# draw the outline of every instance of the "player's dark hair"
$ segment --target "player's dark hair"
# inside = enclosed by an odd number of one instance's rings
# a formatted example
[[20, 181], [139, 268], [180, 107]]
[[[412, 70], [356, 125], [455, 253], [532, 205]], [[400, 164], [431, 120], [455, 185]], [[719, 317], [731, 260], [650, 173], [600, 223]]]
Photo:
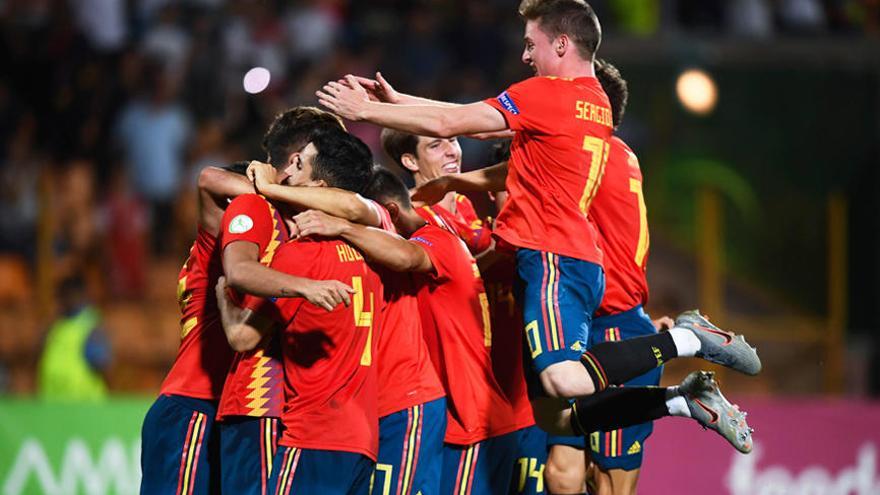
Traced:
[[598, 19], [590, 5], [583, 0], [522, 0], [519, 7], [519, 15], [526, 20], [534, 20], [538, 21], [540, 29], [552, 39], [564, 34], [571, 37], [581, 57], [586, 60], [591, 60], [598, 49], [601, 42], [601, 27]]
[[384, 167], [376, 167], [369, 184], [363, 193], [366, 197], [375, 201], [381, 204], [385, 204], [391, 201], [397, 202], [402, 207], [406, 209], [412, 208], [409, 192], [406, 186], [399, 176]]
[[237, 161], [223, 167], [222, 169], [233, 173], [241, 175], [246, 176], [246, 172], [249, 165], [249, 161]]
[[372, 174], [373, 161], [370, 149], [358, 138], [337, 127], [325, 126], [313, 132], [311, 143], [317, 148], [317, 154], [312, 165], [311, 180], [323, 180], [330, 186], [358, 193], [362, 192], [369, 182]]
[[418, 136], [389, 128], [384, 128], [381, 133], [381, 144], [384, 151], [396, 164], [409, 173], [413, 173], [402, 164], [402, 156], [408, 153], [417, 156]]
[[286, 165], [289, 155], [305, 147], [312, 138], [313, 133], [323, 128], [336, 128], [344, 131], [345, 127], [338, 116], [315, 107], [307, 106], [297, 106], [289, 109], [277, 115], [264, 136], [262, 146], [271, 164], [277, 168], [282, 168]]
[[615, 130], [620, 124], [624, 116], [628, 100], [628, 87], [627, 82], [621, 75], [618, 69], [610, 63], [601, 59], [597, 59], [595, 65], [596, 75], [609, 99], [612, 112], [613, 123]]
[[496, 164], [510, 160], [510, 153], [511, 139], [506, 139], [492, 145], [489, 156], [489, 164]]

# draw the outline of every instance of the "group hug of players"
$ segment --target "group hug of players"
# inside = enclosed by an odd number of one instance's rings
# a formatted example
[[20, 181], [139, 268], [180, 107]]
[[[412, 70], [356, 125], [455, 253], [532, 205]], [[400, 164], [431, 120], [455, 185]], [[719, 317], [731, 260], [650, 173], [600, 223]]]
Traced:
[[[276, 117], [263, 138], [268, 161], [205, 169], [199, 177], [199, 232], [178, 280], [182, 338], [177, 358], [142, 426], [142, 494], [429, 494], [585, 493], [589, 483], [597, 493], [633, 494], [652, 420], [668, 416], [690, 417], [747, 454], [753, 446], [745, 414], [723, 397], [710, 372], [693, 372], [677, 387], [658, 387], [662, 364], [677, 357], [699, 357], [750, 375], [760, 372], [760, 359], [742, 337], [716, 327], [695, 310], [653, 322], [642, 308], [649, 294], [645, 277], [649, 241], [641, 174], [636, 156], [613, 132], [623, 116], [628, 88], [614, 67], [595, 58], [601, 31], [592, 9], [583, 0], [523, 0], [519, 11], [526, 22], [523, 61], [534, 68], [537, 76], [515, 84], [496, 97], [468, 105], [454, 105], [399, 93], [377, 73], [376, 79], [350, 76], [327, 84], [316, 95], [329, 111], [297, 106]], [[374, 166], [369, 148], [346, 131], [338, 116], [380, 124], [384, 149], [417, 183], [413, 192], [392, 172]], [[498, 165], [460, 174], [461, 150], [454, 136], [482, 137], [512, 137], [509, 150], [498, 148]], [[501, 210], [494, 223], [481, 221], [468, 199], [454, 191], [490, 191]]]

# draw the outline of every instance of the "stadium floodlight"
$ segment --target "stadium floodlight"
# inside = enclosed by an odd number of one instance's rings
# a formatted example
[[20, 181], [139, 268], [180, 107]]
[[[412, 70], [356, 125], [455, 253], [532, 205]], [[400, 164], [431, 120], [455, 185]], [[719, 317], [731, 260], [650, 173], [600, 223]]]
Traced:
[[260, 67], [254, 67], [245, 74], [243, 80], [243, 87], [246, 92], [252, 94], [257, 94], [265, 90], [268, 86], [270, 82], [271, 76], [270, 72], [266, 68]]
[[699, 69], [689, 69], [682, 72], [679, 76], [676, 83], [676, 92], [679, 100], [683, 107], [690, 112], [700, 115], [706, 115], [712, 112], [716, 105], [718, 98], [718, 91], [717, 86], [714, 80], [706, 71]]

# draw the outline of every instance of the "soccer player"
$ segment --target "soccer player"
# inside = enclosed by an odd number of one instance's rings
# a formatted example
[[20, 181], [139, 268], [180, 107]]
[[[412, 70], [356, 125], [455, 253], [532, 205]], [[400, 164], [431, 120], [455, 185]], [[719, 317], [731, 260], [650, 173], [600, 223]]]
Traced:
[[[606, 270], [606, 289], [601, 303], [594, 317], [588, 348], [603, 341], [617, 341], [656, 333], [655, 325], [643, 309], [648, 293], [646, 270], [649, 245], [649, 235], [646, 210], [642, 188], [642, 176], [636, 156], [620, 138], [613, 136], [610, 142], [610, 149], [604, 177], [589, 212], [597, 227]], [[635, 493], [645, 444], [652, 431], [652, 422], [609, 431], [590, 433], [591, 459], [595, 465], [593, 480], [601, 494], [626, 495]], [[547, 467], [548, 486], [553, 493], [580, 493], [584, 491], [587, 477], [586, 437], [550, 436], [548, 442], [550, 452]], [[627, 83], [611, 63], [596, 60], [596, 74], [610, 100], [615, 131], [622, 121], [628, 97]], [[641, 376], [626, 382], [625, 386], [659, 386], [662, 368], [658, 367]], [[675, 323], [665, 316], [658, 323], [670, 328]]]
[[594, 74], [593, 61], [602, 34], [593, 9], [583, 0], [523, 0], [519, 12], [526, 21], [523, 61], [535, 69], [537, 76], [513, 85], [497, 97], [466, 105], [439, 104], [397, 105], [373, 101], [354, 76], [346, 76], [345, 83], [331, 81], [317, 94], [321, 104], [345, 118], [368, 121], [415, 134], [445, 137], [513, 130], [516, 134], [512, 144], [506, 188], [510, 196], [495, 224], [495, 235], [501, 242], [515, 247], [518, 275], [524, 284], [523, 313], [531, 360], [542, 390], [536, 390], [532, 403], [536, 421], [546, 430], [560, 426], [569, 416], [567, 399], [585, 396], [639, 376], [674, 357], [695, 355], [751, 375], [760, 372], [760, 360], [745, 340], [716, 328], [698, 314], [691, 315], [667, 333], [618, 342], [601, 343], [585, 353], [591, 319], [604, 293], [604, 276], [596, 228], [588, 218], [589, 209], [603, 173], [613, 125], [609, 102]]
[[[382, 147], [389, 157], [404, 170], [410, 173], [417, 187], [437, 177], [461, 172], [462, 151], [457, 138], [439, 138], [415, 135], [391, 129], [383, 129], [381, 136]], [[485, 226], [477, 214], [471, 201], [465, 196], [451, 191], [443, 199], [432, 205], [426, 205], [419, 210], [424, 214], [435, 218], [433, 223], [444, 222], [466, 243], [471, 253], [478, 258], [493, 246], [490, 229]]]
[[416, 273], [419, 309], [431, 358], [447, 393], [448, 424], [445, 440], [441, 494], [506, 493], [511, 476], [516, 424], [511, 406], [493, 377], [489, 352], [492, 337], [485, 291], [475, 261], [461, 240], [447, 230], [427, 223], [411, 206], [408, 192], [400, 179], [389, 171], [376, 171], [367, 196], [379, 202], [389, 211], [398, 231], [409, 240], [312, 211], [297, 215], [296, 221], [302, 235], [339, 236], [361, 249], [366, 257], [395, 271]]
[[[337, 117], [314, 107], [295, 107], [277, 116], [264, 137], [263, 145], [271, 165], [252, 162], [248, 172], [260, 192], [286, 202], [274, 205], [258, 194], [240, 195], [230, 203], [223, 217], [221, 240], [223, 267], [227, 282], [236, 292], [268, 297], [287, 297], [288, 293], [283, 281], [290, 275], [268, 268], [279, 246], [290, 238], [285, 219], [292, 216], [291, 202], [298, 206], [304, 203], [356, 221], [378, 222], [378, 209], [352, 191], [363, 187], [369, 178], [370, 168], [348, 167], [339, 156], [357, 156], [363, 163], [371, 160], [369, 149], [354, 138], [340, 139], [345, 130]], [[224, 492], [247, 494], [266, 494], [273, 463], [283, 402], [282, 373], [278, 341], [269, 338], [253, 351], [236, 354], [228, 373], [219, 408], [222, 487]], [[335, 284], [337, 290], [319, 304], [328, 310], [341, 303], [349, 304], [349, 287], [340, 281], [326, 281]], [[331, 186], [327, 187], [286, 187], [275, 183], [279, 178], [288, 186]], [[306, 173], [306, 163], [313, 164]]]
[[[383, 288], [378, 276], [355, 249], [341, 241], [299, 238], [285, 243], [278, 248], [271, 263], [272, 270], [314, 278], [331, 278], [350, 284], [354, 290], [350, 307], [338, 307], [332, 311], [294, 299], [263, 299], [247, 295], [241, 310], [231, 301], [224, 278], [216, 288], [227, 336], [233, 348], [241, 352], [252, 351], [270, 338], [276, 325], [282, 326], [281, 343], [284, 371], [285, 401], [282, 414], [284, 431], [276, 453], [268, 486], [272, 493], [361, 493], [367, 491], [378, 446], [377, 386], [373, 358], [376, 352], [378, 311], [383, 307]], [[355, 179], [361, 188], [366, 184], [372, 167], [371, 156], [363, 143], [340, 129], [326, 129], [315, 133], [297, 161], [297, 170], [292, 173], [290, 184], [300, 184], [310, 181], [325, 181], [328, 185], [357, 187], [346, 181]]]
[[[162, 385], [159, 396], [147, 413], [142, 428], [141, 466], [142, 470], [141, 494], [165, 493], [207, 494], [219, 488], [219, 463], [214, 421], [225, 378], [233, 356], [222, 329], [216, 300], [210, 292], [222, 273], [218, 235], [223, 212], [230, 198], [253, 191], [253, 187], [244, 176], [245, 166], [239, 165], [234, 171], [208, 167], [200, 173], [198, 187], [198, 234], [179, 276], [177, 292], [181, 310], [181, 343], [174, 363]], [[290, 297], [302, 297], [314, 302], [325, 300], [337, 291], [338, 282], [313, 281], [289, 276], [283, 280]]]

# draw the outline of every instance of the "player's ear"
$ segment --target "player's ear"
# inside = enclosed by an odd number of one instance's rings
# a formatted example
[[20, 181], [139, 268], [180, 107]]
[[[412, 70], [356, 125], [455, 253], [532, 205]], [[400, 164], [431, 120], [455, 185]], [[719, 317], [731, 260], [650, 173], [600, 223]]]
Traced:
[[296, 171], [297, 165], [299, 161], [300, 152], [298, 151], [290, 154], [283, 168], [284, 169], [279, 170], [279, 173], [282, 173], [286, 176], [294, 175]]
[[562, 34], [554, 40], [554, 49], [556, 53], [559, 57], [563, 56], [567, 51], [570, 45], [571, 40], [569, 38], [567, 34]]
[[409, 153], [404, 153], [401, 157], [401, 162], [404, 167], [408, 170], [414, 173], [419, 171], [418, 166], [416, 158], [413, 154]]
[[382, 205], [386, 208], [391, 218], [392, 223], [396, 223], [399, 219], [400, 213], [399, 204], [392, 202], [388, 202]]

